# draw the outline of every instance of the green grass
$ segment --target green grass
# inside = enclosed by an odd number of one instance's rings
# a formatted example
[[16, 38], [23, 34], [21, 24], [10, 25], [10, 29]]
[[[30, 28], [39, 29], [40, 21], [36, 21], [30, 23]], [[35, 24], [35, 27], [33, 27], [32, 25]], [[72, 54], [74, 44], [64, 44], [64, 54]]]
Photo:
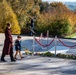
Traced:
[[68, 36], [64, 36], [67, 38], [74, 38], [72, 37], [76, 36], [76, 33], [70, 35]]

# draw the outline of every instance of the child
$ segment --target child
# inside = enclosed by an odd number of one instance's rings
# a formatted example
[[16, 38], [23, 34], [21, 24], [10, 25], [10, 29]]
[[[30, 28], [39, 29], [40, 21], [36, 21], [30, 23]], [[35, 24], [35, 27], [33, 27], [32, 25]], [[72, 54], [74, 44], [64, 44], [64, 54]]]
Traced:
[[15, 41], [15, 51], [16, 49], [15, 57], [13, 58], [18, 59], [16, 57], [18, 53], [19, 53], [19, 54], [22, 60], [22, 57], [23, 59], [21, 52], [21, 36], [18, 35], [16, 40]]

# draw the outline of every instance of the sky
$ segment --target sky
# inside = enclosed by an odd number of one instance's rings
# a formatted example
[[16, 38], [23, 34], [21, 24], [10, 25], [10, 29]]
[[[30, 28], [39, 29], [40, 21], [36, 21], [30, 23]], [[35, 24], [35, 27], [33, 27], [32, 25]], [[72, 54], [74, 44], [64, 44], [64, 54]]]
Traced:
[[43, 0], [41, 1], [46, 1], [50, 2], [54, 1], [63, 2], [76, 2], [76, 0]]

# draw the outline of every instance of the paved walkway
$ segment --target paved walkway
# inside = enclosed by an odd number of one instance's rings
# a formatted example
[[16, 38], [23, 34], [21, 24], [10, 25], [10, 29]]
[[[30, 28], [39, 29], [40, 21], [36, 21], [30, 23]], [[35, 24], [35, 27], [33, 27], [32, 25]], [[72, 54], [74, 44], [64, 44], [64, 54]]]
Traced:
[[6, 56], [7, 62], [3, 62], [5, 63], [1, 62], [0, 63], [0, 75], [76, 75], [76, 60], [69, 60], [65, 59], [53, 58], [46, 57], [34, 56], [29, 56], [23, 55], [26, 57], [24, 59], [20, 60], [20, 58], [15, 62], [10, 62], [8, 55], [7, 58]]

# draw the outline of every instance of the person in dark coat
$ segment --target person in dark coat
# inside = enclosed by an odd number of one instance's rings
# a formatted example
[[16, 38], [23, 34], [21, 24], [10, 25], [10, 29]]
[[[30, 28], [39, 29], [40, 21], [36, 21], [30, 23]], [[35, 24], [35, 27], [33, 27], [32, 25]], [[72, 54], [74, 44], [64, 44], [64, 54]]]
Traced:
[[6, 62], [5, 58], [4, 60], [5, 55], [10, 55], [11, 62], [16, 60], [14, 59], [13, 54], [13, 41], [12, 36], [10, 31], [11, 25], [10, 23], [7, 23], [7, 26], [4, 33], [5, 33], [5, 38], [3, 50], [2, 52], [1, 61]]
[[33, 17], [31, 17], [30, 27], [31, 33], [29, 34], [33, 35], [36, 34], [34, 30], [35, 22], [35, 18]]
[[21, 36], [18, 35], [16, 40], [15, 41], [15, 51], [16, 49], [15, 57], [13, 58], [18, 59], [16, 57], [18, 53], [19, 53], [19, 54], [21, 58], [21, 59], [25, 57], [22, 57], [21, 50]]

